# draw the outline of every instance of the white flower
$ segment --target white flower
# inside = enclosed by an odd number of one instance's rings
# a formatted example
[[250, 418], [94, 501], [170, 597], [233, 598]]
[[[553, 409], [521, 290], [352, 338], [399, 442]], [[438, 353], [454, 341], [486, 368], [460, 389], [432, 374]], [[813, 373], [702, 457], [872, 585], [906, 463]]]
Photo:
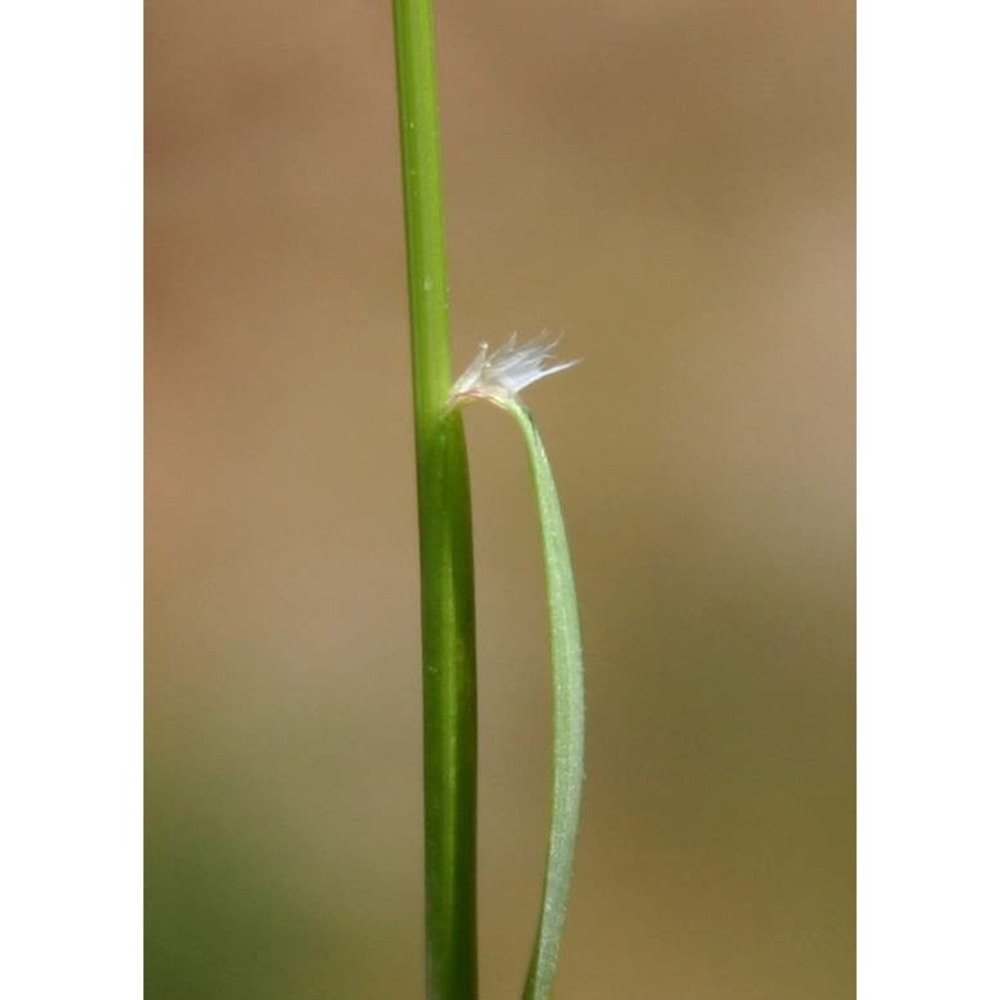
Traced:
[[522, 390], [545, 377], [567, 369], [579, 363], [579, 359], [549, 365], [559, 340], [544, 332], [519, 348], [515, 332], [503, 345], [491, 354], [487, 343], [482, 343], [475, 359], [453, 385], [449, 398], [449, 405], [455, 405], [468, 399], [483, 398], [502, 403], [514, 401]]

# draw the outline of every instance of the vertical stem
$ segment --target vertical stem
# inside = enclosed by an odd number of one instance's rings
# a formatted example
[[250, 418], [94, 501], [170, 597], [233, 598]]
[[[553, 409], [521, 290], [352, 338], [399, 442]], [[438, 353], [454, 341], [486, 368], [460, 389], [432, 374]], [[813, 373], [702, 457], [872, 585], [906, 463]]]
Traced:
[[469, 484], [463, 427], [457, 410], [446, 413], [445, 405], [452, 379], [449, 344], [439, 128], [436, 83], [432, 0], [393, 0], [411, 328], [420, 546], [424, 711], [424, 772], [427, 995], [434, 1000], [472, 1000], [477, 994], [476, 927], [476, 689], [473, 573]]

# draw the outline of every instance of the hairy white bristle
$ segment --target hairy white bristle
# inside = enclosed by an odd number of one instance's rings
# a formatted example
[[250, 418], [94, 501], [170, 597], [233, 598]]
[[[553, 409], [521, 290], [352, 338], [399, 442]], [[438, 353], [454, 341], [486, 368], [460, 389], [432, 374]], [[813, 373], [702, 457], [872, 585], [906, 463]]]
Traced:
[[551, 364], [558, 340], [545, 332], [519, 347], [516, 332], [500, 347], [490, 354], [488, 343], [482, 343], [476, 357], [454, 384], [449, 399], [451, 404], [474, 398], [485, 398], [502, 402], [514, 399], [526, 388], [537, 381], [578, 364], [579, 359]]

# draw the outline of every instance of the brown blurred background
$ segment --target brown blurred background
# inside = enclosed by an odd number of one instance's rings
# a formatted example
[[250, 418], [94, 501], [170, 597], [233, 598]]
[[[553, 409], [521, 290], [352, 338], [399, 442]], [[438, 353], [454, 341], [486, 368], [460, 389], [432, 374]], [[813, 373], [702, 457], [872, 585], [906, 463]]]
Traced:
[[[854, 995], [854, 563], [853, 559], [854, 5], [786, 0], [611, 0], [464, 4], [443, 0], [438, 19], [455, 365], [464, 368], [479, 340], [553, 329], [585, 364], [529, 392], [562, 489], [581, 593], [589, 684], [589, 757], [584, 822], [557, 993], [564, 998], [833, 999]], [[147, 4], [147, 961], [149, 998], [420, 998], [423, 986], [418, 602], [406, 306], [390, 4], [349, 0], [151, 0]], [[518, 996], [536, 922], [548, 812], [548, 668], [540, 560], [524, 449], [513, 424], [487, 406], [468, 412], [479, 579], [481, 706], [481, 996]]]

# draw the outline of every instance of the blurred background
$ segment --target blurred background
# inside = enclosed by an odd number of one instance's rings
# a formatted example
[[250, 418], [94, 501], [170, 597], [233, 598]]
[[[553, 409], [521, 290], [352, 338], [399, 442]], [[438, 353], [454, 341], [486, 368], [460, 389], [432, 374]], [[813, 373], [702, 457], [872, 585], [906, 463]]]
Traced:
[[[589, 737], [584, 819], [557, 991], [562, 998], [836, 999], [854, 992], [854, 9], [850, 0], [605, 0], [466, 4], [442, 0], [437, 7], [455, 366], [463, 369], [480, 341], [547, 329], [564, 335], [560, 353], [586, 363], [528, 392], [559, 480], [579, 580], [588, 673]], [[146, 5], [147, 987], [150, 1000], [423, 996], [419, 627], [407, 321], [390, 4], [355, 0], [150, 0]], [[466, 413], [473, 478], [480, 632], [482, 997], [519, 996], [540, 900], [548, 812], [549, 676], [540, 557], [524, 447], [513, 424], [488, 406]]]

